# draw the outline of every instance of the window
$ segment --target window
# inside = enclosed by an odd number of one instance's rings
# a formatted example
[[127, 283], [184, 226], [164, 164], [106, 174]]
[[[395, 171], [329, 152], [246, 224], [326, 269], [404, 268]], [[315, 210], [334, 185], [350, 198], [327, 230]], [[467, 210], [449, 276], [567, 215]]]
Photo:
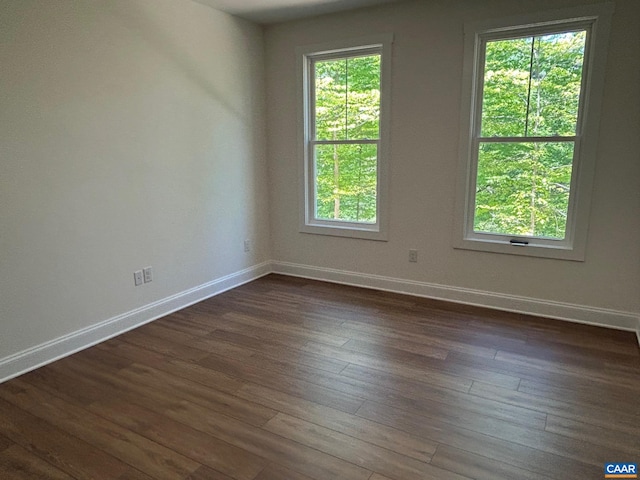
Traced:
[[456, 239], [458, 247], [497, 252], [578, 260], [583, 260], [598, 127], [598, 106], [601, 95], [606, 47], [604, 18], [610, 16], [609, 7], [597, 6], [548, 14], [545, 21], [493, 25], [488, 28], [476, 27], [467, 32], [465, 88], [471, 92], [467, 109], [463, 113], [463, 145], [461, 162], [464, 180], [461, 196], [464, 200], [458, 214], [462, 230]]
[[356, 41], [349, 45], [315, 47], [298, 50], [302, 65], [303, 143], [304, 170], [303, 207], [301, 226], [302, 232], [381, 240], [386, 240], [386, 222], [387, 132], [390, 37]]

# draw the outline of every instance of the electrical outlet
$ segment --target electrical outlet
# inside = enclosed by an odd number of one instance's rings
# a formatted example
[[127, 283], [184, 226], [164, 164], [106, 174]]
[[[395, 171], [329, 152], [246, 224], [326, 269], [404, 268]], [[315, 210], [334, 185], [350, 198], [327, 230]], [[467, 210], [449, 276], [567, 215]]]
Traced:
[[143, 284], [143, 274], [142, 270], [139, 270], [134, 272], [134, 282], [135, 286], [139, 286]]
[[153, 276], [152, 267], [147, 267], [143, 269], [143, 271], [144, 283], [148, 283], [152, 281], [153, 280]]
[[244, 240], [244, 252], [250, 252], [251, 250], [251, 244], [249, 239], [245, 239], [247, 240]]
[[418, 251], [414, 249], [410, 249], [409, 252], [409, 262], [416, 263], [418, 260]]

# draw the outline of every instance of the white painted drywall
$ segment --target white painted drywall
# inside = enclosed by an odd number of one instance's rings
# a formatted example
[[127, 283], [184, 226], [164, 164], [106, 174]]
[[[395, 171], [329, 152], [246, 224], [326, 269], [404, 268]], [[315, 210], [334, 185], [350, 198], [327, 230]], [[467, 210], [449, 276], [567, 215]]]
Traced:
[[[264, 73], [262, 28], [194, 2], [171, 0], [1, 0], [0, 5], [0, 359], [213, 280], [268, 260], [268, 218], [264, 124]], [[154, 282], [134, 288], [133, 271], [153, 265]], [[252, 251], [245, 254], [242, 241], [251, 239]]]
[[[268, 157], [269, 164], [272, 247], [274, 261], [424, 282], [454, 288], [467, 288], [499, 294], [634, 313], [640, 312], [640, 89], [640, 1], [618, 0], [612, 26], [590, 226], [585, 263], [457, 250], [452, 247], [455, 192], [458, 158], [464, 22], [596, 2], [581, 0], [437, 0], [409, 2], [271, 26], [266, 29]], [[389, 241], [385, 243], [298, 233], [300, 154], [297, 141], [300, 125], [296, 95], [295, 47], [379, 33], [395, 34], [393, 62]], [[408, 249], [419, 249], [419, 263], [408, 263]]]

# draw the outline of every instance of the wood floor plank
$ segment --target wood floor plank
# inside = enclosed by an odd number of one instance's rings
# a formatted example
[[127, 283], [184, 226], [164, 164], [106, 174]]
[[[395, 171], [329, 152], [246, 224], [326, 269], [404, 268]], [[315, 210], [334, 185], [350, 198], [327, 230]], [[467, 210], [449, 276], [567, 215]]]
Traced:
[[205, 337], [212, 342], [227, 344], [231, 344], [241, 348], [246, 351], [252, 351], [264, 356], [275, 360], [286, 359], [290, 362], [298, 364], [310, 366], [314, 368], [331, 372], [338, 373], [347, 366], [348, 362], [343, 361], [334, 357], [327, 356], [308, 351], [304, 346], [299, 349], [286, 347], [279, 343], [260, 339], [222, 330], [217, 330]]
[[[454, 416], [465, 416], [485, 415], [491, 418], [543, 430], [546, 423], [546, 414], [529, 409], [486, 399], [455, 390], [444, 388], [438, 388], [427, 384], [388, 373], [355, 365], [351, 365], [341, 372], [341, 376], [370, 383], [378, 389], [376, 401], [391, 407], [407, 410], [418, 409], [429, 411], [434, 408], [438, 410], [446, 409]], [[376, 391], [370, 390], [371, 394]], [[362, 395], [369, 397], [373, 395]]]
[[372, 342], [366, 341], [360, 338], [352, 338], [340, 348], [347, 350], [368, 354], [374, 353], [375, 355], [379, 355], [386, 358], [397, 358], [403, 362], [411, 364], [415, 362], [418, 364], [423, 361], [422, 357], [444, 360], [448, 354], [448, 350], [441, 348], [436, 348], [425, 345], [421, 345], [415, 348], [407, 349], [407, 344], [392, 346], [387, 342]]
[[[136, 329], [136, 332], [144, 335], [148, 335], [166, 340], [170, 342], [176, 343], [187, 346], [191, 344], [203, 335], [195, 335], [171, 328], [160, 322], [150, 322]], [[205, 335], [211, 332], [209, 332], [204, 334]]]
[[61, 359], [53, 363], [62, 369], [66, 368], [67, 365], [73, 365], [76, 360], [80, 359], [88, 361], [92, 361], [112, 370], [119, 370], [132, 364], [133, 360], [127, 358], [122, 356], [114, 355], [105, 355], [103, 351], [99, 348], [88, 348], [72, 355]]
[[156, 354], [150, 351], [136, 347], [125, 342], [115, 343], [111, 340], [109, 347], [102, 344], [95, 348], [105, 350], [109, 356], [127, 357], [131, 362], [152, 367], [178, 377], [208, 386], [220, 391], [228, 393], [234, 393], [246, 383], [237, 378], [213, 369], [203, 367], [198, 364]]
[[164, 363], [174, 358], [134, 344], [135, 343], [129, 343], [124, 340], [127, 335], [125, 334], [110, 339], [97, 345], [92, 349], [107, 352], [108, 356], [123, 358], [128, 360], [129, 364], [134, 362], [141, 363], [146, 363], [152, 365], [156, 363]]
[[[253, 316], [265, 316], [274, 321], [286, 324], [295, 324], [303, 327], [321, 331], [325, 328], [336, 327], [344, 323], [345, 308], [337, 312], [326, 304], [321, 307], [315, 306], [312, 310], [309, 304], [302, 312], [300, 306], [305, 303], [299, 302], [288, 302], [280, 300], [274, 292], [269, 292], [268, 297], [272, 301], [268, 303], [264, 301], [265, 295], [263, 294], [252, 296], [251, 294], [234, 297], [233, 292], [227, 299], [228, 305], [233, 312]], [[349, 315], [356, 318], [360, 318], [356, 312], [350, 311]], [[308, 301], [314, 302], [311, 296]]]
[[[577, 336], [579, 340], [574, 343], [561, 343], [563, 338], [569, 339], [575, 337], [574, 335], [556, 335], [557, 343], [551, 335], [542, 336], [539, 332], [531, 332], [526, 345], [510, 353], [516, 353], [536, 356], [540, 358], [562, 358], [570, 362], [574, 359], [585, 360], [594, 366], [606, 364], [615, 367], [632, 368], [638, 371], [638, 360], [640, 356], [640, 350], [633, 343], [633, 332], [625, 332], [627, 341], [623, 342], [618, 339], [614, 341], [607, 341], [606, 335], [600, 336], [599, 341], [586, 335]], [[597, 334], [602, 334], [605, 329], [600, 328]]]
[[357, 458], [361, 466], [365, 468], [399, 480], [440, 480], [445, 477], [458, 480], [468, 480], [467, 477], [457, 476], [423, 462], [407, 457], [340, 433], [288, 415], [280, 413], [264, 426], [267, 430], [303, 444], [346, 460]]
[[[181, 401], [188, 400], [206, 408], [211, 412], [219, 412], [241, 420], [253, 425], [261, 425], [274, 416], [276, 411], [262, 405], [206, 387], [197, 383], [187, 381], [138, 364], [132, 365], [115, 373], [103, 370], [97, 365], [91, 365], [84, 379], [77, 378], [82, 370], [74, 371], [76, 366], [70, 371], [64, 372], [72, 382], [84, 381], [85, 385], [91, 381], [94, 385], [104, 385], [116, 392], [106, 396], [95, 395], [89, 409], [96, 411], [96, 404], [103, 405], [102, 398], [118, 399], [124, 411], [127, 404], [135, 404], [143, 408], [148, 405], [157, 413], [162, 413], [165, 409], [178, 408]], [[124, 423], [124, 419], [111, 412], [109, 418], [120, 424]], [[131, 424], [123, 426], [148, 437], [148, 430], [133, 429]], [[162, 437], [153, 430], [153, 441], [158, 441]], [[183, 454], [182, 449], [173, 445], [169, 447]], [[158, 424], [162, 421], [161, 417], [154, 422], [146, 422]], [[143, 418], [143, 415], [132, 415], [136, 418]], [[221, 446], [216, 446], [220, 450], [224, 450]]]
[[303, 344], [309, 341], [313, 341], [335, 346], [343, 346], [350, 338], [337, 335], [335, 335], [289, 323], [281, 323], [268, 316], [256, 317], [249, 315], [230, 312], [224, 316], [219, 326], [223, 329], [232, 326], [237, 329], [239, 333], [257, 329], [261, 336], [263, 332], [278, 336], [275, 338], [287, 338], [280, 336], [295, 337], [304, 340]]
[[[161, 412], [168, 408], [178, 405], [179, 401], [175, 394], [178, 390], [171, 392], [162, 390], [158, 392], [148, 385], [132, 382], [122, 378], [116, 373], [110, 374], [96, 366], [93, 370], [86, 370], [87, 378], [83, 378], [68, 370], [59, 375], [66, 375], [69, 387], [82, 381], [96, 385], [105, 385], [110, 394], [96, 395], [88, 408], [93, 412], [135, 433], [150, 439], [157, 443], [194, 460], [222, 472], [228, 473], [237, 479], [251, 479], [267, 464], [262, 459], [190, 427], [181, 424], [163, 416]], [[55, 385], [64, 389], [63, 379], [59, 378]], [[147, 405], [156, 409], [155, 413], [146, 409]]]
[[272, 433], [261, 428], [255, 427], [223, 415], [211, 415], [209, 411], [200, 406], [182, 401], [180, 407], [167, 410], [165, 413], [168, 417], [188, 425], [273, 462], [302, 473], [317, 480], [365, 480], [369, 478], [372, 472], [362, 467], [313, 448]]
[[[610, 410], [620, 410], [625, 411], [632, 415], [637, 416], [640, 423], [640, 403], [638, 399], [640, 396], [640, 391], [634, 393], [633, 389], [615, 388], [607, 388], [603, 386], [599, 389], [585, 389], [568, 385], [554, 384], [544, 381], [540, 381], [528, 379], [523, 379], [517, 391], [547, 398], [564, 399], [570, 399], [570, 403], [585, 405], [589, 405]], [[640, 374], [637, 379], [640, 381]]]
[[[559, 322], [551, 320], [547, 320], [540, 324], [532, 324], [528, 330], [527, 345], [537, 348], [551, 349], [563, 351], [577, 349], [588, 350], [587, 355], [591, 356], [598, 351], [608, 354], [613, 354], [617, 358], [621, 355], [629, 356], [637, 361], [640, 356], [640, 352], [634, 339], [634, 332], [624, 331], [586, 325], [564, 324], [567, 322]], [[580, 330], [580, 335], [576, 335], [576, 329]]]
[[[314, 332], [322, 332], [330, 334], [334, 334], [336, 328], [339, 328], [345, 321], [344, 316], [336, 315], [332, 315], [324, 309], [317, 309], [310, 310], [308, 305], [303, 303], [299, 303], [292, 307], [288, 307], [283, 303], [268, 305], [264, 305], [264, 296], [274, 300], [274, 296], [271, 292], [267, 295], [262, 295], [263, 302], [252, 302], [251, 297], [244, 296], [234, 299], [227, 299], [231, 311], [235, 314], [246, 315], [260, 318], [265, 317], [271, 322], [278, 323], [286, 326], [293, 325]], [[306, 306], [301, 308], [301, 304]]]
[[553, 372], [533, 364], [515, 363], [498, 359], [491, 359], [474, 355], [452, 352], [447, 356], [447, 361], [499, 373], [509, 374], [517, 376], [526, 381], [542, 382], [551, 385], [561, 385], [572, 390], [582, 389], [588, 392], [598, 391], [598, 383], [600, 389], [608, 391], [610, 395], [619, 393], [625, 396], [640, 394], [640, 385], [620, 385], [616, 380], [616, 376], [611, 374], [607, 377], [593, 378], [585, 378], [578, 372], [567, 369], [561, 372]]
[[207, 356], [209, 352], [204, 349], [200, 349], [196, 347], [199, 340], [194, 340], [189, 346], [182, 344], [149, 334], [145, 334], [138, 330], [134, 330], [121, 337], [128, 343], [142, 347], [160, 354], [191, 361], [196, 361]]
[[137, 364], [120, 371], [118, 375], [130, 383], [147, 386], [157, 392], [161, 392], [168, 395], [176, 395], [180, 398], [203, 406], [211, 410], [236, 418], [252, 425], [262, 425], [277, 414], [277, 411], [258, 404], [208, 387], [191, 381], [182, 379], [153, 368]]
[[[475, 412], [492, 417], [543, 430], [547, 416], [535, 411], [463, 394], [453, 390], [441, 389], [413, 380], [387, 373], [350, 365], [338, 376], [324, 372], [312, 371], [300, 369], [296, 372], [291, 372], [292, 375], [310, 379], [316, 384], [344, 392], [350, 395], [355, 395], [360, 399], [367, 397], [371, 397], [393, 408], [433, 408], [433, 404], [424, 400], [430, 400], [461, 408], [463, 413], [473, 417]], [[318, 399], [306, 389], [302, 392], [290, 392], [295, 396], [301, 396], [317, 403]], [[351, 412], [356, 411], [337, 407], [344, 411]], [[358, 401], [355, 405], [360, 405], [362, 400]]]
[[254, 480], [311, 480], [311, 478], [309, 477], [277, 464], [271, 464], [260, 473]]
[[[534, 438], [544, 432], [544, 425], [536, 429], [501, 420], [488, 413], [478, 413], [458, 408], [453, 409], [447, 404], [425, 400], [412, 404], [408, 403], [391, 405], [394, 410], [400, 410], [415, 415], [423, 421], [436, 421], [440, 423], [467, 429], [482, 434], [494, 436], [500, 438], [512, 440], [520, 437], [523, 433], [527, 433]], [[367, 408], [367, 401], [362, 408]]]
[[352, 321], [395, 330], [409, 334], [424, 335], [430, 335], [436, 338], [494, 350], [503, 350], [516, 349], [526, 345], [526, 335], [520, 332], [512, 336], [513, 328], [505, 332], [496, 331], [489, 333], [475, 329], [469, 329], [469, 320], [475, 317], [467, 315], [462, 315], [456, 312], [439, 312], [429, 309], [406, 315], [399, 314], [395, 311], [380, 315], [361, 316], [359, 320], [348, 318], [346, 325], [350, 325]]
[[510, 405], [517, 406], [579, 421], [588, 420], [589, 424], [599, 426], [616, 428], [622, 435], [637, 433], [638, 415], [622, 410], [615, 411], [591, 406], [576, 405], [570, 397], [558, 399], [500, 388], [495, 386], [476, 382], [470, 390], [470, 394]]
[[210, 320], [206, 325], [195, 321], [191, 316], [185, 313], [179, 316], [176, 312], [172, 314], [157, 320], [153, 323], [168, 329], [187, 334], [194, 337], [200, 337], [205, 336], [217, 328], [217, 321]]
[[[349, 295], [349, 288], [340, 288], [341, 302], [335, 302], [335, 295], [329, 294], [323, 297], [319, 289], [313, 288], [315, 295], [308, 295], [306, 291], [296, 292], [285, 290], [279, 291], [275, 290], [270, 292], [271, 303], [265, 304], [264, 295], [260, 295], [261, 302], [252, 304], [256, 306], [260, 306], [262, 310], [271, 311], [277, 315], [283, 312], [300, 312], [300, 305], [307, 305], [305, 313], [307, 318], [334, 323], [336, 319], [340, 319], [346, 316], [353, 318], [369, 318], [373, 315], [377, 315], [380, 311], [375, 304], [376, 298], [371, 298], [367, 300], [357, 299], [353, 302]], [[246, 296], [239, 299], [244, 303]], [[319, 284], [313, 284], [315, 288]], [[251, 302], [251, 296], [248, 301]]]
[[515, 375], [498, 372], [467, 365], [449, 359], [447, 355], [440, 352], [434, 354], [406, 352], [398, 348], [393, 348], [356, 340], [352, 340], [340, 348], [342, 349], [367, 355], [408, 366], [412, 366], [421, 369], [427, 369], [431, 372], [457, 376], [509, 388], [517, 389], [521, 379]]
[[200, 431], [170, 419], [160, 414], [125, 401], [114, 400], [93, 403], [90, 407], [92, 411], [112, 421], [125, 428], [138, 433], [199, 463], [238, 480], [252, 480], [268, 463], [265, 459]]
[[223, 474], [211, 468], [206, 466], [202, 466], [188, 477], [184, 480], [234, 480], [233, 478]]
[[588, 417], [583, 421], [579, 421], [556, 416], [549, 414], [545, 431], [572, 438], [580, 442], [585, 441], [610, 449], [623, 453], [628, 454], [630, 458], [637, 456], [640, 451], [640, 423], [633, 426], [634, 432], [627, 432], [623, 435], [616, 429], [605, 427], [590, 425]]
[[[587, 379], [593, 379], [600, 382], [604, 382], [611, 381], [612, 371], [609, 371], [605, 368], [597, 368], [576, 362], [569, 364], [561, 359], [555, 361], [551, 359], [542, 359], [527, 355], [523, 355], [499, 350], [494, 359], [506, 362], [511, 362], [517, 365], [525, 365], [538, 367], [543, 371], [555, 373], [577, 375]], [[620, 369], [614, 373], [618, 384], [627, 386], [632, 388], [637, 385], [638, 373], [634, 371], [624, 371]]]
[[40, 480], [44, 479], [59, 480], [73, 480], [73, 478], [46, 462], [31, 454], [19, 445], [15, 445], [2, 452], [0, 456], [0, 477], [16, 480]]
[[[116, 458], [70, 434], [64, 430], [52, 425], [45, 420], [37, 417], [0, 398], [0, 432], [12, 440], [12, 444], [17, 444], [37, 457], [69, 475], [78, 478], [98, 478], [108, 471], [115, 477], [132, 473], [132, 468]], [[137, 478], [150, 478], [139, 473]]]
[[[117, 477], [116, 476], [117, 480], [153, 480], [151, 477], [140, 471], [135, 469], [132, 469]], [[86, 477], [89, 478], [100, 478], [100, 475], [95, 477]], [[82, 478], [84, 477], [79, 477]]]
[[341, 345], [347, 342], [348, 338], [341, 338], [319, 333], [314, 334], [302, 329], [307, 334], [294, 334], [290, 331], [286, 333], [275, 329], [265, 328], [265, 324], [268, 322], [268, 318], [255, 319], [253, 323], [250, 316], [228, 314], [224, 320], [220, 322], [216, 330], [219, 332], [224, 332], [231, 335], [238, 335], [251, 338], [257, 341], [264, 342], [268, 345], [274, 345], [280, 348], [284, 347], [298, 349], [311, 339], [319, 338], [324, 340], [328, 340], [329, 344], [336, 344]]
[[390, 362], [386, 359], [382, 357], [378, 357], [357, 352], [348, 351], [337, 348], [309, 342], [303, 349], [320, 355], [331, 356], [348, 363], [392, 373], [409, 378], [414, 378], [424, 382], [433, 384], [437, 386], [449, 388], [460, 391], [467, 392], [471, 386], [473, 381], [472, 379], [451, 375], [438, 371], [428, 370], [412, 365], [405, 365], [401, 363]]
[[1, 452], [6, 449], [15, 444], [14, 443], [14, 442], [7, 437], [1, 433], [0, 434], [0, 452]]
[[[425, 317], [430, 318], [432, 317], [424, 312], [414, 316], [413, 320], [407, 318], [403, 321], [396, 321], [395, 314], [382, 323], [374, 324], [349, 319], [341, 325], [345, 330], [358, 332], [362, 336], [374, 335], [401, 340], [411, 341], [442, 348], [452, 351], [459, 351], [492, 358], [497, 350], [489, 346], [477, 345], [475, 341], [470, 341], [466, 338], [457, 337], [451, 334], [449, 329], [439, 330], [433, 333], [432, 328], [422, 325], [416, 325], [417, 320]], [[525, 341], [518, 341], [517, 346], [522, 345]]]
[[404, 349], [411, 352], [420, 353], [425, 346], [432, 348], [444, 350], [448, 352], [455, 352], [466, 353], [489, 358], [494, 358], [497, 350], [491, 348], [479, 347], [465, 343], [453, 340], [449, 340], [430, 335], [426, 329], [421, 333], [411, 332], [413, 333], [402, 332], [401, 330], [388, 327], [373, 326], [365, 323], [361, 323], [350, 321], [345, 321], [337, 332], [350, 338], [357, 338], [375, 344], [381, 344], [391, 347]]
[[576, 478], [595, 478], [595, 474], [601, 474], [601, 465], [596, 468], [592, 465], [562, 456], [556, 453], [550, 453], [503, 439], [480, 433], [433, 419], [426, 421], [421, 416], [405, 411], [388, 409], [372, 402], [366, 402], [357, 414], [365, 418], [382, 423], [418, 436], [485, 457], [520, 468], [558, 479], [566, 479], [565, 474], [569, 469]]
[[57, 362], [46, 367], [44, 373], [45, 379], [28, 377], [24, 379], [38, 388], [72, 404], [86, 407], [95, 402], [107, 398], [127, 396], [129, 398], [147, 398], [153, 396], [154, 401], [159, 402], [159, 395], [145, 385], [128, 382], [118, 375], [118, 371], [108, 369], [98, 364], [78, 358], [73, 362], [63, 366]]
[[199, 362], [201, 366], [231, 375], [249, 382], [269, 387], [276, 384], [279, 390], [292, 395], [314, 401], [314, 402], [349, 413], [355, 413], [362, 403], [364, 399], [348, 392], [340, 391], [315, 383], [315, 378], [323, 375], [324, 371], [302, 366], [297, 366], [287, 362], [282, 362], [260, 356], [247, 360], [238, 361], [212, 355]]
[[103, 450], [135, 468], [145, 472], [156, 478], [169, 480], [187, 476], [198, 468], [199, 464], [136, 433], [121, 427], [93, 413], [50, 395], [45, 395], [29, 384], [18, 379], [16, 383], [21, 386], [22, 392], [12, 393], [0, 388], [0, 397], [38, 417], [46, 420], [61, 429]]
[[[29, 373], [20, 377], [20, 380], [27, 382], [44, 392], [47, 392], [69, 401], [77, 405], [86, 405], [103, 395], [107, 394], [102, 386], [98, 386], [92, 383], [88, 383], [80, 376], [78, 383], [71, 383], [68, 377], [62, 373], [67, 371], [75, 362], [65, 364], [67, 368], [63, 367], [61, 363], [55, 361], [55, 363]], [[21, 385], [17, 381], [15, 385]]]
[[237, 392], [240, 397], [252, 399], [279, 411], [333, 430], [424, 462], [428, 462], [437, 448], [437, 444], [413, 437], [401, 431], [349, 414], [271, 389], [256, 385], [248, 384]]
[[[564, 437], [547, 431], [528, 428], [506, 422], [500, 421], [484, 415], [479, 415], [464, 419], [448, 418], [436, 410], [428, 409], [412, 409], [405, 411], [417, 420], [428, 416], [430, 424], [436, 421], [470, 430], [474, 432], [550, 453], [558, 454], [577, 461], [599, 465], [603, 464], [607, 455], [613, 455], [616, 450], [610, 446], [598, 446], [584, 438], [579, 444], [568, 440]], [[366, 410], [371, 407], [366, 402], [360, 410]]]
[[162, 321], [166, 319], [168, 321], [161, 323], [166, 326], [172, 325], [178, 328], [182, 323], [187, 329], [187, 334], [196, 329], [200, 329], [205, 331], [204, 336], [217, 328], [217, 323], [222, 316], [230, 311], [228, 307], [224, 305], [219, 305], [219, 300], [214, 297], [200, 303], [192, 305], [180, 311], [172, 313], [170, 317], [165, 317], [158, 320]]
[[464, 475], [477, 480], [547, 480], [549, 477], [502, 462], [461, 450], [447, 445], [441, 444], [433, 458], [431, 463], [435, 466]]
[[[349, 413], [353, 413], [357, 410], [368, 395], [379, 393], [381, 389], [356, 379], [349, 378], [338, 374], [317, 369], [303, 365], [297, 365], [271, 360], [258, 355], [251, 359], [251, 366], [252, 370], [258, 369], [273, 377], [266, 381], [261, 381], [254, 375], [250, 381], [267, 387], [278, 385], [278, 390], [303, 398]], [[274, 382], [277, 378], [287, 390], [280, 389], [280, 383]]]

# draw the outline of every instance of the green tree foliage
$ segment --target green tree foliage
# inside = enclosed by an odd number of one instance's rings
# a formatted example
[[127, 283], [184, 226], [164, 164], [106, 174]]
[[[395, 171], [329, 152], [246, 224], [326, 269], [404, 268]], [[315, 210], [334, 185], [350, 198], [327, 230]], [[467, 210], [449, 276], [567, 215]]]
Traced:
[[[565, 236], [574, 149], [574, 141], [559, 141], [553, 138], [541, 141], [527, 141], [527, 137], [573, 137], [576, 132], [586, 35], [585, 31], [491, 41], [487, 42], [482, 97], [481, 138], [479, 143], [474, 231], [500, 234], [535, 236], [561, 239]], [[510, 137], [511, 141], [500, 141], [505, 137]], [[522, 141], [518, 141], [512, 137], [522, 137]]]
[[380, 55], [370, 55], [318, 61], [314, 62], [315, 86], [315, 140], [319, 141], [315, 146], [316, 217], [322, 219], [332, 219], [355, 222], [375, 223], [377, 200], [377, 144], [365, 141], [379, 139], [380, 87]]

